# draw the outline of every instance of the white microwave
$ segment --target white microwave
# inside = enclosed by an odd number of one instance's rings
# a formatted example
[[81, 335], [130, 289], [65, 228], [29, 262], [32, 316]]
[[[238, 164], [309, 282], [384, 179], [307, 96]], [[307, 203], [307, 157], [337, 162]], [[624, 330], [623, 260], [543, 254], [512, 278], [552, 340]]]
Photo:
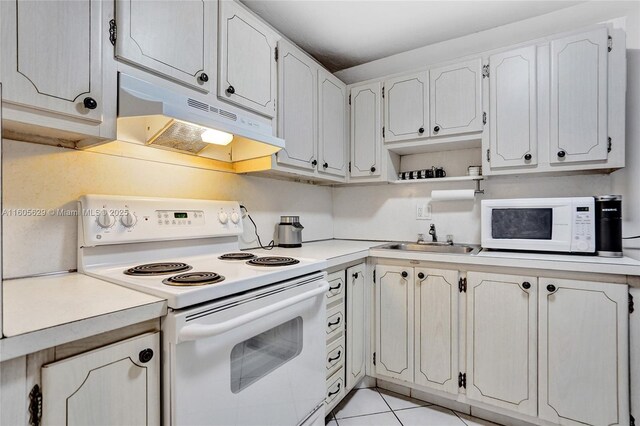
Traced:
[[573, 197], [569, 198], [542, 198], [481, 200], [481, 233], [482, 247], [488, 249], [582, 253], [596, 253], [595, 202], [594, 197]]

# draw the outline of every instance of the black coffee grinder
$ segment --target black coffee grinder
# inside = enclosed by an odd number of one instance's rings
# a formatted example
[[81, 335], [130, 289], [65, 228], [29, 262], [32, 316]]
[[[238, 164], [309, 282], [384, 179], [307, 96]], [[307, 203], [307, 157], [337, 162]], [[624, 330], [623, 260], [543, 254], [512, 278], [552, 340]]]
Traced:
[[606, 257], [623, 257], [622, 246], [622, 195], [605, 195], [595, 197], [595, 206], [596, 210], [595, 214], [596, 222], [596, 255]]

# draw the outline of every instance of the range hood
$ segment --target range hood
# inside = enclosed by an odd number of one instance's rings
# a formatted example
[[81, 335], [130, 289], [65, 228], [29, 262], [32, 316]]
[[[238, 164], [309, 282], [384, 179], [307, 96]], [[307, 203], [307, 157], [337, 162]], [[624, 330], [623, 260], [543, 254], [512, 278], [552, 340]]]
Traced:
[[232, 163], [270, 156], [285, 147], [285, 141], [272, 135], [273, 130], [269, 120], [265, 119], [261, 121], [248, 115], [244, 116], [231, 112], [224, 104], [213, 105], [121, 73], [119, 77], [118, 118], [117, 126], [118, 140], [136, 143], [225, 162]]

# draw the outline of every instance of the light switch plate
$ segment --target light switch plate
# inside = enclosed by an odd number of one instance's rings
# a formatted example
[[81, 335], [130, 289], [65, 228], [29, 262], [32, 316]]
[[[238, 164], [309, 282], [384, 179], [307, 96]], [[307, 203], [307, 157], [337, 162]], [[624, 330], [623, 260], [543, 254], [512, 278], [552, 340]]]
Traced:
[[416, 219], [419, 220], [431, 220], [432, 216], [431, 204], [427, 203], [420, 203], [420, 201], [417, 205], [416, 212]]

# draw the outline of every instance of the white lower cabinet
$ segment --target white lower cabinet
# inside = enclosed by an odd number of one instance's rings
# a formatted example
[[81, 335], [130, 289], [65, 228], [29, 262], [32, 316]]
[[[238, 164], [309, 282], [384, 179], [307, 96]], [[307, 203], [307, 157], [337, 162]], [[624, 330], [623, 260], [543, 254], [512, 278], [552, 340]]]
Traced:
[[366, 296], [365, 275], [365, 264], [363, 263], [358, 265], [348, 268], [346, 272], [347, 278], [346, 313], [347, 323], [347, 347], [346, 370], [347, 374], [346, 383], [348, 389], [352, 388], [365, 376], [365, 358], [366, 354], [365, 347], [366, 326], [365, 305]]
[[628, 291], [625, 285], [542, 278], [540, 282], [539, 301], [540, 316], [539, 321], [539, 416], [544, 420], [563, 425], [629, 425], [629, 402]]
[[346, 394], [345, 377], [345, 359], [348, 354], [345, 342], [345, 323], [344, 319], [345, 315], [345, 269], [339, 269], [327, 275], [327, 280], [330, 286], [326, 294], [327, 318], [327, 325], [326, 340], [327, 344], [326, 357], [327, 391], [324, 403], [325, 415], [327, 415], [340, 401]]
[[43, 409], [42, 424], [47, 425], [75, 424], [80, 425], [160, 425], [160, 346], [159, 333], [150, 333], [42, 366]]

